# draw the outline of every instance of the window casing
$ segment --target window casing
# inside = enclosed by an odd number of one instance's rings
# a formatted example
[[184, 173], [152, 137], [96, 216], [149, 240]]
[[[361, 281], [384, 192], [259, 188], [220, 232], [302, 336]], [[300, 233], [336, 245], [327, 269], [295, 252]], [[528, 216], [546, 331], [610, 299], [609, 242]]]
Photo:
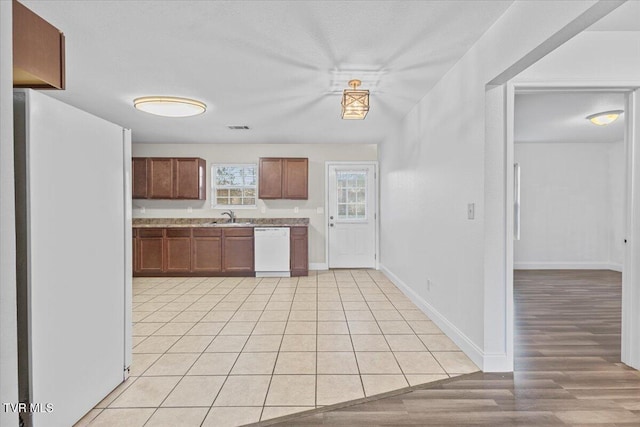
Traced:
[[212, 167], [212, 204], [213, 208], [256, 208], [257, 188], [257, 164], [214, 164]]

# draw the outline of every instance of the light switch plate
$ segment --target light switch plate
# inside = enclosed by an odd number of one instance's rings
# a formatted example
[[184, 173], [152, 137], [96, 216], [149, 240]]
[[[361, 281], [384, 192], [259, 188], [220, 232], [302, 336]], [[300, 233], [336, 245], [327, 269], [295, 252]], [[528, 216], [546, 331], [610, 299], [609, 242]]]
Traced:
[[294, 213], [299, 213], [299, 208], [298, 207], [294, 207]]
[[319, 214], [323, 214], [324, 212], [324, 208], [322, 207], [317, 207], [316, 209], [316, 213]]
[[468, 218], [469, 220], [473, 220], [475, 217], [475, 203], [469, 203], [468, 206]]

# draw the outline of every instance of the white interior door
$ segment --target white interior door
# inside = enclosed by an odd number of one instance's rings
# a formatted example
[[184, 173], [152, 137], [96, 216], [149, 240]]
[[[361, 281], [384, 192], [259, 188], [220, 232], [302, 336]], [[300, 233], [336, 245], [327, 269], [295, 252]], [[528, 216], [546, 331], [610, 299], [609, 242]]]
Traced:
[[377, 219], [376, 206], [376, 165], [372, 163], [362, 164], [355, 163], [351, 164], [328, 164], [328, 244], [329, 252], [328, 260], [329, 268], [376, 268], [376, 223]]

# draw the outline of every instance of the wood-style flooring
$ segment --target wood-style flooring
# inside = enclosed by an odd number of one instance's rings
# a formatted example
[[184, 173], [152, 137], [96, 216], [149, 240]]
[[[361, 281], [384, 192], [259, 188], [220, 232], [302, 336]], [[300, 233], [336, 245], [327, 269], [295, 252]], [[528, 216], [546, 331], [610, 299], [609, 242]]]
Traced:
[[516, 355], [514, 374], [471, 374], [386, 397], [337, 409], [326, 410], [287, 419], [275, 424], [283, 426], [398, 426], [402, 425], [489, 426], [553, 426], [557, 425], [590, 426], [640, 426], [640, 373], [623, 365], [620, 358], [621, 274], [610, 271], [516, 271], [515, 276]]

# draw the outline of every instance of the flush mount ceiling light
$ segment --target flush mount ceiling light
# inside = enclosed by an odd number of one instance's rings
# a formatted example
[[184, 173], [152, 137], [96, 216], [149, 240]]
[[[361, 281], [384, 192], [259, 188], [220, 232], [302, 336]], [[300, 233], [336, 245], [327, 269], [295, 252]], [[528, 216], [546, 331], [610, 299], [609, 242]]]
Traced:
[[356, 88], [361, 85], [361, 80], [349, 80], [348, 84], [353, 89], [346, 89], [343, 91], [342, 104], [342, 119], [351, 120], [361, 120], [365, 118], [369, 110], [369, 90], [360, 90]]
[[619, 115], [623, 113], [623, 110], [610, 110], [612, 111], [607, 111], [594, 114], [587, 116], [586, 119], [590, 120], [594, 124], [600, 126], [604, 126], [609, 124], [613, 122], [618, 119]]
[[199, 101], [187, 98], [164, 96], [149, 96], [134, 99], [134, 107], [139, 110], [152, 114], [167, 117], [185, 117], [198, 115], [206, 112], [206, 105]]

